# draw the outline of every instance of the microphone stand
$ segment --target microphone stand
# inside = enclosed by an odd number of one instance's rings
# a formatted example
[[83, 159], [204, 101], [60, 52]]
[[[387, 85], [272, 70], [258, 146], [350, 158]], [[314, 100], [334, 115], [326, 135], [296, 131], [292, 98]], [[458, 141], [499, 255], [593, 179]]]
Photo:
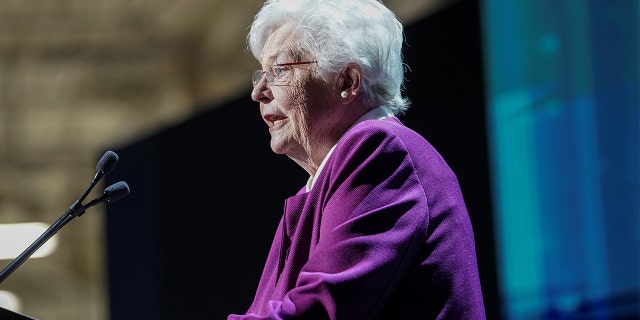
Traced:
[[48, 240], [70, 221], [74, 218], [83, 214], [86, 209], [81, 203], [97, 183], [105, 174], [102, 170], [98, 170], [94, 178], [91, 182], [88, 187], [78, 200], [55, 222], [38, 238], [26, 249], [0, 272], [0, 284], [8, 277]]
[[70, 221], [77, 216], [79, 216], [78, 212], [85, 212], [85, 207], [77, 200], [64, 215], [63, 215], [55, 222], [38, 238], [26, 249], [8, 265], [0, 272], [0, 284], [8, 277], [48, 240]]
[[129, 188], [126, 182], [121, 181], [106, 188], [103, 195], [89, 202], [85, 205], [82, 205], [78, 199], [66, 212], [26, 249], [0, 272], [0, 284], [21, 265], [37, 250], [71, 220], [76, 217], [80, 216], [89, 208], [103, 202], [114, 202], [125, 196], [129, 193]]
[[88, 203], [86, 206], [81, 203], [103, 177], [111, 172], [115, 166], [118, 160], [117, 154], [112, 151], [107, 151], [101, 158], [96, 167], [96, 174], [83, 194], [72, 205], [66, 212], [26, 249], [0, 272], [0, 284], [21, 265], [37, 250], [71, 220], [76, 217], [81, 215], [90, 207], [105, 201], [115, 201], [129, 193], [129, 189], [125, 182], [117, 183], [105, 189], [105, 193], [100, 197]]
[[[127, 195], [130, 191], [129, 187], [123, 180], [106, 188], [103, 195], [89, 202], [85, 205], [81, 205], [81, 200], [86, 196], [87, 192], [69, 208], [66, 212], [26, 249], [0, 272], [0, 284], [33, 254], [37, 250], [71, 220], [76, 217], [80, 216], [89, 208], [104, 202], [114, 202]], [[94, 182], [89, 188], [93, 188]]]
[[89, 208], [106, 201], [113, 202], [118, 200], [129, 193], [129, 187], [123, 180], [106, 188], [104, 194], [98, 198], [91, 200], [86, 205], [82, 205], [79, 200], [73, 203], [74, 204], [35, 241], [0, 272], [0, 284], [6, 279], [35, 252], [61, 229], [74, 218], [80, 216]]

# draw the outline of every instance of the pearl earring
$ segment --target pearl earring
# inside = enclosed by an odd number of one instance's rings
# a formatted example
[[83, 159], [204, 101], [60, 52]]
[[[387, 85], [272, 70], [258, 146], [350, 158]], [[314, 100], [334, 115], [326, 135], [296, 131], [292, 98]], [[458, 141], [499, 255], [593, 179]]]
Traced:
[[348, 96], [348, 92], [346, 91], [342, 91], [341, 93], [341, 97], [344, 99], [346, 99]]

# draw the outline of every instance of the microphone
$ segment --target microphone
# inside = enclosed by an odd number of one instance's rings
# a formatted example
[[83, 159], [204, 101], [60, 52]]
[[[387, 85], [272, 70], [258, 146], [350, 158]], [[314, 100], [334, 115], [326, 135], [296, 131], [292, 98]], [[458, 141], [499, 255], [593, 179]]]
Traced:
[[84, 205], [84, 209], [91, 207], [103, 202], [107, 202], [111, 203], [119, 200], [129, 194], [130, 189], [127, 183], [123, 181], [121, 181], [111, 185], [105, 189], [103, 195], [95, 199]]
[[112, 151], [107, 151], [101, 158], [98, 162], [96, 166], [96, 173], [93, 179], [85, 191], [76, 202], [74, 202], [67, 213], [74, 216], [80, 216], [84, 213], [86, 208], [82, 206], [82, 202], [100, 180], [114, 169], [119, 159], [118, 155]]
[[101, 178], [109, 174], [115, 167], [119, 159], [118, 155], [112, 151], [106, 151], [105, 153], [98, 162], [96, 166], [96, 173], [93, 179], [85, 191], [78, 200], [79, 203], [83, 201], [89, 193]]
[[0, 284], [36, 251], [65, 225], [74, 218], [83, 214], [88, 208], [104, 202], [114, 202], [119, 200], [130, 193], [130, 189], [126, 182], [121, 181], [111, 185], [105, 189], [103, 195], [82, 206], [82, 202], [97, 183], [102, 178], [113, 170], [118, 160], [117, 154], [112, 151], [107, 151], [100, 160], [96, 167], [96, 174], [86, 190], [78, 200], [74, 202], [72, 206], [37, 239], [26, 249], [0, 272]]

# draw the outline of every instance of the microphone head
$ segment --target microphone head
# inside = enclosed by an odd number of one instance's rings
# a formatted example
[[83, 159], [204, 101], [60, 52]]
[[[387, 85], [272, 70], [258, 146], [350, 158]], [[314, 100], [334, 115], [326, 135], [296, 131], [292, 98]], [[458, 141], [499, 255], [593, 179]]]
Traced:
[[111, 185], [104, 190], [104, 196], [105, 194], [109, 203], [114, 202], [119, 200], [129, 194], [130, 190], [130, 189], [127, 183], [123, 181], [121, 181]]
[[99, 173], [101, 171], [105, 174], [103, 175], [108, 175], [114, 168], [117, 163], [119, 158], [117, 154], [115, 152], [111, 151], [107, 151], [102, 157], [97, 164], [96, 169]]

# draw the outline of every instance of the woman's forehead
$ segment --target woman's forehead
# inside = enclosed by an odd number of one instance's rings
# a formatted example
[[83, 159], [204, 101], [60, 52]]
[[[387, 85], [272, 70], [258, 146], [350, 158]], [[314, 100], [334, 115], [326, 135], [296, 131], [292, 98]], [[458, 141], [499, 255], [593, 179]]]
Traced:
[[262, 63], [268, 63], [277, 61], [279, 59], [293, 57], [293, 52], [295, 51], [292, 30], [292, 26], [288, 24], [284, 24], [276, 29], [267, 39], [263, 48], [260, 59]]
[[278, 50], [274, 52], [273, 52], [262, 59], [263, 64], [272, 65], [278, 63], [283, 63], [286, 59], [290, 57], [291, 55], [288, 50]]

